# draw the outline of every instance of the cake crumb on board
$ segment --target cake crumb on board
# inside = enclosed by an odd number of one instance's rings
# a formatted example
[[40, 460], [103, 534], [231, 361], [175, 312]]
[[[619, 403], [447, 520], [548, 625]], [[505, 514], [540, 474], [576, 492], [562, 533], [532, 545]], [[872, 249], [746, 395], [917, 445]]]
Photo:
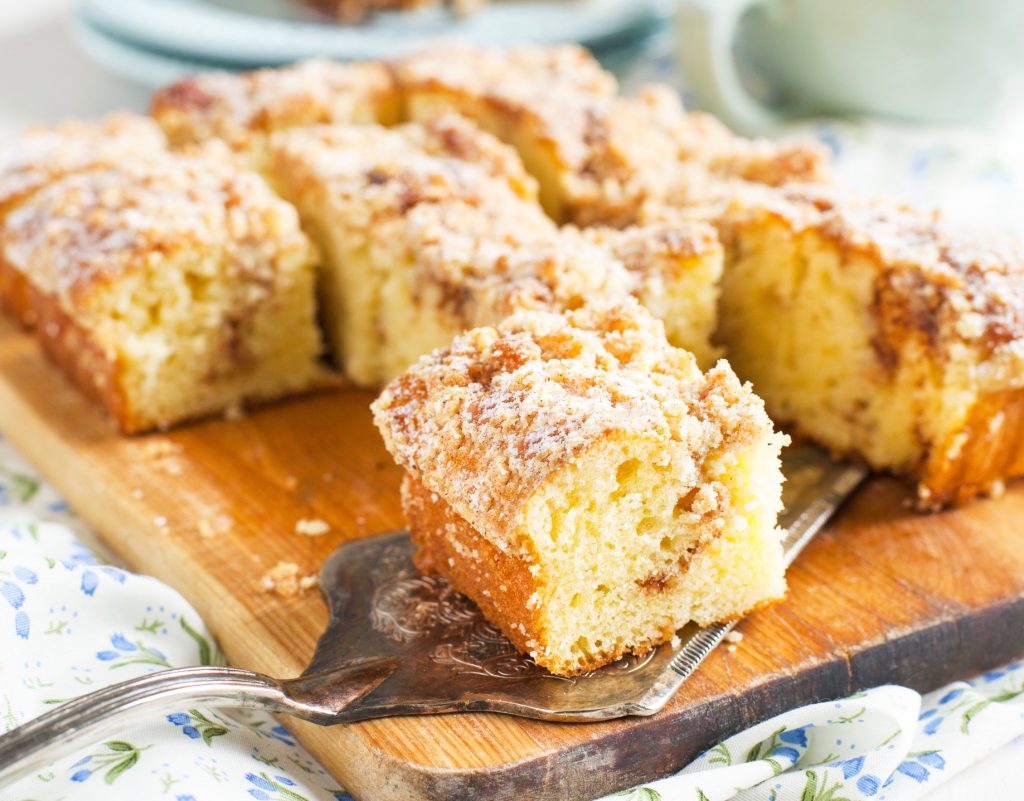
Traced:
[[304, 518], [297, 521], [295, 525], [295, 533], [306, 536], [321, 536], [327, 534], [330, 530], [330, 525], [325, 521], [321, 519], [310, 519]]
[[318, 585], [319, 581], [315, 574], [300, 576], [299, 566], [293, 562], [279, 561], [272, 569], [265, 574], [261, 580], [261, 587], [265, 593], [273, 593], [284, 598], [290, 598]]

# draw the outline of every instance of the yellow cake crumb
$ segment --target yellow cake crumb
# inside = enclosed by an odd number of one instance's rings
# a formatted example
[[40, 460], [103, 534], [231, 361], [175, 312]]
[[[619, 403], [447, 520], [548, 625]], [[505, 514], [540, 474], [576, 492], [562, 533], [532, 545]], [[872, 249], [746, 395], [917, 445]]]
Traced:
[[301, 535], [313, 537], [325, 535], [331, 530], [329, 524], [325, 521], [321, 519], [310, 519], [304, 518], [297, 521], [295, 528], [295, 532]]

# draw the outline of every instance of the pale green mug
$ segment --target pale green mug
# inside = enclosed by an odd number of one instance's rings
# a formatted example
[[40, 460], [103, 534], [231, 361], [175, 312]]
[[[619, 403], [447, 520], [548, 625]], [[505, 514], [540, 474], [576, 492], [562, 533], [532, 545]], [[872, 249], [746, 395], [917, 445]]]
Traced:
[[[773, 128], [785, 119], [810, 114], [868, 114], [931, 122], [983, 122], [1007, 96], [1019, 90], [1019, 80], [1024, 68], [1024, 0], [680, 0], [677, 20], [679, 55], [686, 82], [700, 104], [744, 132], [759, 132]], [[753, 96], [741, 79], [735, 56], [741, 55], [750, 72], [787, 100], [783, 110], [768, 107]]]

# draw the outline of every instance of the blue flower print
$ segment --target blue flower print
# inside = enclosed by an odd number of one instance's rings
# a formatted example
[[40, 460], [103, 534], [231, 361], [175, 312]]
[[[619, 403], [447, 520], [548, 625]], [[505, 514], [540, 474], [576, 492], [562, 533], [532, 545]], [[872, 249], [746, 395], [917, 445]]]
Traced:
[[846, 760], [842, 763], [842, 767], [844, 778], [848, 780], [854, 776], [862, 770], [864, 766], [865, 760], [864, 756], [858, 757]]
[[83, 593], [88, 596], [93, 596], [98, 586], [99, 580], [95, 573], [90, 570], [83, 571], [80, 588]]
[[876, 776], [870, 775], [866, 775], [857, 780], [856, 786], [860, 792], [867, 796], [874, 796], [878, 791], [880, 787], [880, 781]]
[[781, 757], [794, 763], [798, 760], [800, 755], [798, 751], [794, 748], [786, 746], [781, 746], [776, 748], [771, 752], [770, 756], [775, 757]]
[[930, 776], [929, 768], [936, 770], [942, 770], [945, 766], [944, 758], [936, 751], [909, 753], [907, 758], [897, 767], [897, 771], [913, 779], [919, 783], [927, 781]]
[[123, 667], [129, 665], [142, 664], [168, 668], [171, 667], [164, 653], [155, 648], [144, 645], [142, 641], [131, 642], [122, 633], [115, 633], [110, 636], [110, 642], [116, 650], [102, 650], [97, 652], [96, 656], [100, 661], [111, 662], [110, 669]]
[[0, 588], [0, 592], [7, 601], [13, 608], [18, 609], [22, 606], [25, 600], [24, 593], [18, 585], [11, 582], [5, 582]]
[[183, 735], [194, 740], [201, 738], [207, 746], [211, 746], [213, 738], [228, 734], [228, 729], [212, 721], [196, 709], [191, 709], [186, 712], [178, 712], [165, 716], [168, 721], [181, 729]]
[[138, 650], [137, 646], [127, 640], [123, 634], [117, 633], [111, 636], [111, 643], [120, 651], [134, 651]]
[[807, 747], [808, 743], [806, 730], [810, 727], [803, 726], [801, 727], [784, 731], [779, 734], [779, 740], [791, 744], [798, 745], [802, 747]]
[[941, 726], [945, 719], [943, 716], [936, 716], [930, 720], [922, 729], [923, 733], [927, 735], [934, 735]]
[[[0, 587], [0, 594], [15, 611], [14, 622], [16, 636], [28, 640], [30, 629], [30, 622], [27, 612], [22, 609], [26, 598], [23, 590], [18, 584], [12, 581], [5, 581]], [[16, 567], [13, 571], [14, 576], [27, 584], [34, 584], [37, 580], [36, 574], [25, 568]]]
[[125, 741], [115, 740], [104, 743], [100, 752], [88, 755], [70, 766], [69, 770], [73, 771], [70, 777], [71, 782], [82, 783], [87, 782], [94, 774], [102, 772], [106, 784], [111, 785], [124, 773], [134, 767], [139, 761], [141, 753], [153, 746], [139, 747]]
[[900, 764], [897, 769], [901, 773], [906, 775], [918, 782], [923, 782], [928, 779], [929, 774], [928, 770], [917, 762], [908, 760]]
[[295, 782], [288, 777], [281, 775], [268, 776], [264, 771], [259, 774], [250, 772], [245, 775], [246, 780], [254, 786], [247, 789], [248, 794], [259, 801], [307, 801], [306, 797], [288, 788], [296, 786]]

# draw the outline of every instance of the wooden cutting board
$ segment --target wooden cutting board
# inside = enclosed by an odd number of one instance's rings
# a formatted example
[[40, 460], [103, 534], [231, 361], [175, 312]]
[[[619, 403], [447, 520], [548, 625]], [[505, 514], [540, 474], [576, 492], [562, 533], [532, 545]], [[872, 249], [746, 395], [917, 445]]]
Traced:
[[[751, 616], [738, 627], [744, 637], [735, 650], [717, 649], [662, 712], [652, 717], [593, 724], [553, 724], [484, 713], [386, 719], [330, 728], [290, 722], [301, 742], [360, 799], [587, 799], [669, 773], [724, 736], [795, 705], [890, 681], [923, 690], [1024, 654], [1024, 485], [1013, 486], [1003, 498], [942, 514], [919, 516], [906, 509], [907, 490], [895, 480], [880, 478], [866, 483], [836, 520], [804, 552], [789, 572], [790, 592], [785, 603]], [[315, 589], [287, 599], [263, 590], [260, 579], [279, 561], [295, 562], [303, 575], [317, 573], [322, 560], [342, 541], [400, 528], [398, 474], [371, 424], [366, 393], [342, 390], [270, 407], [235, 421], [211, 420], [166, 434], [122, 438], [40, 354], [31, 338], [0, 321], [0, 427], [132, 569], [154, 575], [179, 590], [207, 620], [231, 663], [278, 676], [296, 675], [306, 665], [327, 615]], [[294, 532], [302, 518], [326, 520], [332, 532], [309, 538]]]

